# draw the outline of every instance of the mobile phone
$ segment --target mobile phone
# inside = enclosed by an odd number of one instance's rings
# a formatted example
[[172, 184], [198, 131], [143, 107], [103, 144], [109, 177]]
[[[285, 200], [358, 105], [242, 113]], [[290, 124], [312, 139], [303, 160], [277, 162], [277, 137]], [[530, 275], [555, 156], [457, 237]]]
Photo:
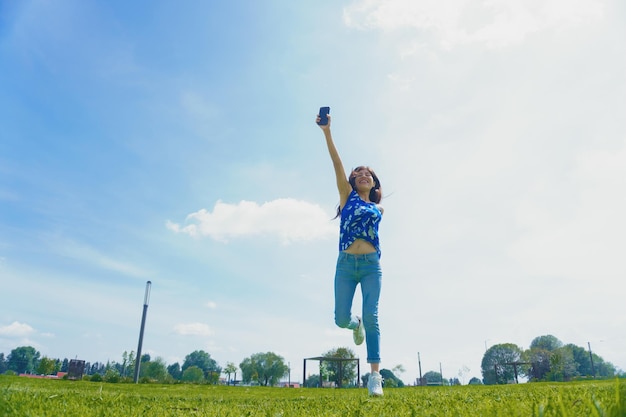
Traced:
[[320, 107], [319, 114], [320, 120], [318, 124], [321, 125], [327, 125], [328, 123], [328, 115], [330, 111], [330, 107]]

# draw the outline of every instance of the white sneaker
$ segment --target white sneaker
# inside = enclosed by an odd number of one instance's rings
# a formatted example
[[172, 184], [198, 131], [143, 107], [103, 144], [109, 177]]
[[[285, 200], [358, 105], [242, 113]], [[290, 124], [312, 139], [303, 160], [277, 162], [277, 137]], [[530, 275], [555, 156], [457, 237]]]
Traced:
[[353, 335], [354, 343], [357, 345], [361, 345], [363, 342], [365, 337], [363, 323], [361, 318], [357, 316], [357, 318], [359, 322], [358, 326], [353, 330]]
[[374, 396], [383, 396], [383, 390], [382, 385], [383, 379], [379, 372], [372, 372], [368, 379], [368, 389], [369, 395]]

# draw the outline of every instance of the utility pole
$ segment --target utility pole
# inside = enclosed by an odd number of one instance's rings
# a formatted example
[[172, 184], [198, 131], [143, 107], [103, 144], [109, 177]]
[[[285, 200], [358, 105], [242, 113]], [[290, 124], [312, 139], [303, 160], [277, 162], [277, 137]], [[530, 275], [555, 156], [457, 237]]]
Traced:
[[143, 339], [146, 317], [150, 294], [151, 285], [151, 281], [147, 281], [144, 299], [143, 311], [140, 330], [136, 359], [135, 368], [134, 379], [134, 383], [138, 383], [140, 368], [141, 356]]
[[421, 361], [420, 357], [420, 353], [418, 351], [418, 358], [419, 376], [419, 385], [421, 386], [423, 384], [422, 377]]
[[592, 353], [590, 345], [590, 342], [588, 342], [589, 355], [591, 364], [592, 375], [594, 379], [596, 374], [595, 370]]
[[442, 368], [441, 361], [439, 364], [440, 370], [441, 383], [442, 387], [444, 385], [443, 378]]

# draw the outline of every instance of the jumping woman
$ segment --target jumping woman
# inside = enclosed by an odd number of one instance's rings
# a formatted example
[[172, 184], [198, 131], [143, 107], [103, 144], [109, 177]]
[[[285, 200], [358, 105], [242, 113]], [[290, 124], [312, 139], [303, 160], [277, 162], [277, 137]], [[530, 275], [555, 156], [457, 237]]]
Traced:
[[[379, 206], [382, 196], [380, 181], [372, 169], [366, 166], [356, 167], [347, 177], [341, 160], [332, 138], [330, 126], [330, 115], [327, 124], [319, 126], [323, 131], [336, 176], [336, 183], [339, 194], [339, 204], [336, 216], [340, 218], [339, 253], [336, 268], [334, 285], [335, 299], [335, 322], [337, 326], [352, 330], [355, 344], [359, 345], [366, 341], [367, 353], [367, 360], [371, 368], [368, 384], [369, 396], [383, 396], [382, 378], [379, 372], [380, 360], [380, 333], [378, 319], [378, 305], [381, 288], [382, 274], [380, 264], [380, 250], [378, 228], [384, 209]], [[352, 304], [356, 289], [360, 283], [362, 294], [362, 316], [351, 315]], [[315, 122], [320, 123], [319, 114]]]

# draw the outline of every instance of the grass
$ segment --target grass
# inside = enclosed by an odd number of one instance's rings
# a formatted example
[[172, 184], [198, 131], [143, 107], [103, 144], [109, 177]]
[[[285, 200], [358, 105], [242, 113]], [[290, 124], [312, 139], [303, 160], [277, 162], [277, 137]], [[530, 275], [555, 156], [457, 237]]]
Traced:
[[178, 416], [258, 416], [276, 417], [353, 416], [487, 417], [491, 416], [574, 417], [626, 417], [626, 382], [617, 380], [568, 383], [543, 383], [497, 386], [417, 387], [386, 389], [383, 398], [369, 398], [365, 389], [301, 389], [254, 387], [236, 387], [201, 385], [114, 384], [83, 381], [46, 380], [11, 376], [0, 376], [0, 416], [40, 417], [49, 416], [79, 417]]

